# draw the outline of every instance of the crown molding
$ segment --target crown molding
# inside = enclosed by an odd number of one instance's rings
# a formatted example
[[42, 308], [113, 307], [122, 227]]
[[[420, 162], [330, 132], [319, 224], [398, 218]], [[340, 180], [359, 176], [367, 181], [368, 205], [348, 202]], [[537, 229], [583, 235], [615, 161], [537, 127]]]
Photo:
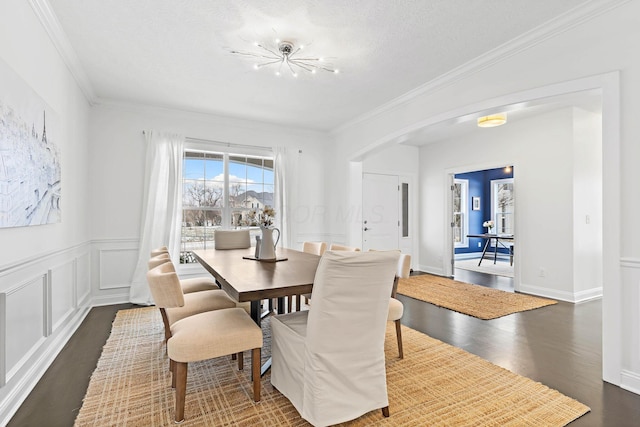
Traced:
[[331, 131], [333, 136], [349, 128], [407, 104], [418, 97], [440, 89], [461, 80], [545, 41], [581, 24], [606, 13], [631, 1], [632, 0], [593, 0], [588, 3], [574, 8], [519, 36], [479, 56], [384, 104], [347, 122]]
[[126, 110], [144, 114], [161, 115], [166, 115], [174, 119], [194, 120], [209, 123], [218, 123], [227, 127], [274, 132], [278, 132], [307, 137], [318, 138], [322, 138], [330, 135], [327, 131], [310, 128], [291, 126], [279, 123], [249, 118], [242, 116], [227, 115], [205, 110], [193, 109], [189, 109], [158, 103], [142, 103], [109, 98], [99, 97], [95, 99], [94, 106], [109, 109]]
[[91, 83], [81, 64], [79, 59], [60, 23], [47, 0], [29, 0], [29, 3], [60, 55], [69, 70], [73, 76], [88, 102], [92, 105], [96, 102], [96, 96]]

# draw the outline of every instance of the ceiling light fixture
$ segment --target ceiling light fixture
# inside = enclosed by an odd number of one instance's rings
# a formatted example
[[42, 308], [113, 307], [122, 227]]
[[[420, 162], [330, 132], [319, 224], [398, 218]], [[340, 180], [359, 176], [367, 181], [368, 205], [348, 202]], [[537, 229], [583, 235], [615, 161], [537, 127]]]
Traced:
[[477, 127], [494, 127], [504, 125], [507, 121], [507, 115], [504, 113], [495, 114], [481, 117], [477, 118]]
[[253, 45], [263, 50], [258, 52], [231, 50], [230, 53], [256, 58], [262, 61], [254, 65], [254, 69], [258, 70], [266, 66], [275, 65], [277, 68], [275, 74], [279, 76], [282, 72], [284, 67], [288, 68], [291, 73], [294, 77], [298, 77], [298, 71], [303, 70], [312, 74], [315, 74], [317, 70], [322, 70], [336, 74], [340, 72], [329, 64], [325, 63], [323, 58], [319, 57], [303, 57], [300, 53], [304, 47], [303, 45], [296, 46], [293, 42], [275, 39], [276, 48], [269, 47], [257, 42]]

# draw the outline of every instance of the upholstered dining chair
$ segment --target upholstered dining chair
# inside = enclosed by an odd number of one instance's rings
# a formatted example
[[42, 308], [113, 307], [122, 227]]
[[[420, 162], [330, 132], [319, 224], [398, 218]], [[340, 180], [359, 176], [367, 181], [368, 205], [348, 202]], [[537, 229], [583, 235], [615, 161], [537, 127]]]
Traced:
[[405, 254], [401, 254], [398, 262], [396, 276], [393, 283], [391, 297], [389, 301], [388, 315], [387, 320], [395, 322], [396, 335], [398, 347], [399, 358], [403, 360], [403, 348], [401, 330], [401, 319], [403, 315], [403, 310], [404, 308], [402, 302], [395, 298], [399, 279], [408, 278], [410, 275], [411, 255]]
[[250, 231], [248, 229], [228, 230], [222, 230], [218, 229], [214, 231], [214, 245], [215, 249], [242, 249], [251, 247]]
[[150, 255], [150, 257], [154, 257], [158, 255], [166, 253], [167, 254], [169, 254], [169, 251], [167, 247], [166, 246], [162, 246], [151, 250]]
[[[169, 261], [160, 264], [151, 270], [157, 271], [161, 271], [167, 275], [163, 283], [169, 283], [169, 277], [173, 281], [168, 289], [174, 292], [180, 291], [181, 296], [176, 304], [166, 307], [161, 306], [155, 300], [155, 296], [159, 291], [152, 292], [156, 306], [160, 309], [165, 329], [165, 339], [168, 340], [171, 336], [171, 326], [178, 321], [183, 319], [200, 313], [230, 308], [236, 308], [236, 301], [229, 297], [226, 292], [220, 289], [216, 289], [196, 292], [185, 294], [182, 290], [181, 282], [176, 273], [173, 263]], [[149, 283], [150, 288], [151, 290], [151, 283]]]
[[372, 410], [381, 409], [384, 416], [389, 416], [385, 363], [384, 344], [389, 301], [399, 256], [397, 251], [361, 252], [327, 251], [321, 259], [316, 272], [313, 288], [314, 301], [309, 310], [274, 316], [271, 320], [272, 336], [272, 363], [271, 384], [288, 398], [304, 419], [316, 426], [327, 426], [354, 419]]
[[[184, 294], [203, 291], [219, 289], [219, 287], [213, 278], [207, 277], [195, 277], [193, 278], [180, 279], [180, 283]], [[148, 264], [148, 271], [163, 263], [168, 262], [172, 262], [168, 253], [163, 253], [149, 259]]]
[[[327, 246], [325, 242], [318, 242], [305, 241], [303, 244], [302, 251], [306, 253], [322, 256], [326, 250]], [[298, 295], [296, 298], [296, 311], [301, 311], [301, 296]], [[304, 302], [308, 304], [311, 298], [311, 294], [303, 294], [302, 297], [306, 298]]]
[[[253, 401], [260, 401], [260, 359], [263, 342], [262, 330], [245, 311], [239, 308], [227, 308], [192, 315], [178, 320], [171, 324], [169, 338], [167, 342], [167, 349], [172, 375], [172, 387], [176, 388], [175, 405], [175, 421], [180, 422], [184, 420], [188, 363], [216, 358], [221, 356], [237, 354], [239, 369], [243, 369], [243, 351], [252, 350]], [[164, 263], [148, 271], [147, 278], [152, 295], [158, 307], [167, 312], [183, 308], [185, 303], [183, 294], [176, 274], [170, 263]]]
[[344, 246], [345, 245], [336, 244], [332, 243], [329, 248], [329, 250], [336, 251], [360, 251], [360, 248], [356, 247]]
[[[214, 231], [214, 246], [216, 250], [245, 249], [251, 247], [250, 229], [226, 230], [222, 230], [218, 229]], [[242, 308], [250, 314], [250, 302], [236, 302], [238, 307]]]

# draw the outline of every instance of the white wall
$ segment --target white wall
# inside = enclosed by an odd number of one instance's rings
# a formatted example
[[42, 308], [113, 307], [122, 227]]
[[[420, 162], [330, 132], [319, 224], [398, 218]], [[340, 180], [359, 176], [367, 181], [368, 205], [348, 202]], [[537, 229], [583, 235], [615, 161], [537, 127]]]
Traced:
[[[418, 240], [414, 238], [418, 233], [420, 225], [418, 213], [418, 204], [414, 202], [418, 199], [419, 147], [398, 144], [383, 148], [379, 151], [366, 154], [361, 163], [362, 169], [362, 173], [372, 173], [398, 176], [400, 184], [407, 183], [409, 190], [409, 218], [409, 237], [400, 237], [399, 244], [399, 248], [403, 253], [411, 255], [411, 267], [415, 269], [418, 263]], [[363, 247], [364, 243], [362, 241], [356, 246]]]
[[594, 291], [603, 287], [602, 250], [602, 127], [601, 116], [575, 107], [573, 113], [573, 256], [573, 292], [577, 300], [593, 297], [602, 294]]
[[292, 188], [292, 196], [290, 200], [292, 233], [291, 246], [301, 247], [304, 240], [324, 240], [325, 149], [328, 136], [319, 132], [285, 128], [242, 120], [154, 108], [119, 105], [98, 105], [91, 110], [90, 125], [92, 137], [90, 186], [94, 191], [91, 196], [92, 233], [95, 251], [93, 295], [105, 303], [128, 298], [129, 282], [135, 266], [141, 219], [145, 152], [143, 130], [171, 131], [188, 137], [228, 143], [267, 147], [284, 146], [295, 159], [296, 169], [287, 175]]
[[[0, 60], [6, 64], [51, 107], [60, 123], [58, 127], [60, 134], [52, 135], [61, 153], [62, 223], [27, 227], [0, 229], [0, 337], [0, 426], [5, 423], [33, 386], [86, 314], [90, 301], [90, 246], [88, 202], [89, 197], [88, 168], [89, 149], [88, 124], [89, 105], [27, 1], [5, 0], [2, 5], [0, 15]], [[54, 118], [47, 115], [47, 125]]]
[[[335, 131], [336, 143], [335, 147], [336, 181], [346, 178], [350, 169], [349, 159], [361, 157], [363, 152], [381, 145], [397, 143], [407, 134], [449, 118], [481, 112], [515, 102], [578, 89], [603, 88], [603, 252], [605, 278], [603, 304], [603, 375], [606, 380], [640, 393], [640, 317], [627, 305], [629, 300], [640, 305], [640, 222], [636, 220], [640, 204], [640, 194], [635, 189], [635, 183], [640, 182], [640, 170], [636, 165], [640, 152], [640, 127], [634, 125], [633, 117], [640, 116], [640, 98], [629, 95], [640, 92], [640, 57], [636, 54], [640, 31], [637, 20], [640, 15], [640, 2], [594, 2], [587, 9], [588, 13], [576, 23], [559, 21], [556, 26], [527, 35], [415, 90], [410, 94]], [[352, 205], [358, 187], [349, 188], [331, 187], [337, 190], [330, 194], [330, 206]], [[332, 234], [352, 235], [359, 223], [333, 220], [329, 225]], [[434, 232], [427, 228], [421, 230], [421, 243], [431, 239]], [[437, 206], [429, 206], [435, 211], [443, 209], [443, 202]], [[437, 256], [428, 252], [424, 255], [421, 247], [421, 258]], [[422, 218], [423, 225], [430, 222]]]
[[[601, 281], [599, 276], [580, 275], [580, 284], [574, 277], [574, 271], [601, 272], [601, 240], [597, 248], [582, 243], [593, 243], [591, 230], [601, 230], [600, 214], [593, 195], [601, 191], [601, 167], [594, 167], [601, 155], [601, 146], [592, 142], [588, 148], [586, 142], [599, 141], [599, 135], [585, 135], [576, 143], [574, 136], [574, 108], [566, 108], [526, 119], [512, 120], [500, 128], [476, 129], [467, 135], [423, 146], [420, 150], [420, 216], [422, 223], [420, 269], [442, 275], [450, 273], [447, 269], [450, 257], [444, 243], [448, 238], [449, 210], [440, 208], [448, 203], [448, 175], [455, 173], [485, 169], [495, 166], [509, 164], [514, 166], [515, 187], [516, 288], [521, 291], [571, 301], [601, 295]], [[580, 123], [582, 128], [599, 130], [600, 116], [584, 114]], [[587, 214], [593, 218], [589, 228], [581, 227]], [[574, 229], [574, 217], [581, 215], [582, 223]], [[574, 191], [575, 182], [582, 185]], [[575, 260], [577, 250], [581, 256]], [[588, 261], [594, 266], [584, 265]], [[577, 249], [574, 242], [581, 244]], [[580, 214], [574, 212], [578, 207]]]

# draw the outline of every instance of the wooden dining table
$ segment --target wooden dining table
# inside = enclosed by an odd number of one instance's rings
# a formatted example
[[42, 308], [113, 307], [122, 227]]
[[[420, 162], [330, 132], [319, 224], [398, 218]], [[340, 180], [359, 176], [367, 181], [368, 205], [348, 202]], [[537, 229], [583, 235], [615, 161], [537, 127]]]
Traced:
[[259, 326], [262, 317], [261, 300], [276, 298], [278, 302], [278, 313], [284, 313], [284, 300], [287, 296], [311, 293], [316, 270], [320, 259], [319, 256], [292, 249], [278, 248], [276, 252], [278, 262], [260, 261], [253, 259], [255, 248], [219, 250], [214, 249], [194, 250], [193, 254], [202, 266], [213, 275], [219, 284], [231, 297], [240, 302], [251, 302], [251, 316]]
[[[274, 298], [278, 300], [277, 309], [280, 314], [284, 313], [284, 301], [287, 296], [311, 293], [316, 270], [321, 256], [314, 255], [291, 249], [277, 248], [277, 262], [261, 261], [253, 259], [255, 248], [246, 249], [230, 249], [222, 250], [210, 249], [193, 251], [194, 256], [205, 269], [214, 276], [219, 285], [232, 297], [239, 302], [251, 302], [251, 317], [259, 326], [262, 318], [261, 302], [266, 299], [270, 300]], [[271, 366], [271, 357], [262, 365], [261, 375], [265, 374]]]

